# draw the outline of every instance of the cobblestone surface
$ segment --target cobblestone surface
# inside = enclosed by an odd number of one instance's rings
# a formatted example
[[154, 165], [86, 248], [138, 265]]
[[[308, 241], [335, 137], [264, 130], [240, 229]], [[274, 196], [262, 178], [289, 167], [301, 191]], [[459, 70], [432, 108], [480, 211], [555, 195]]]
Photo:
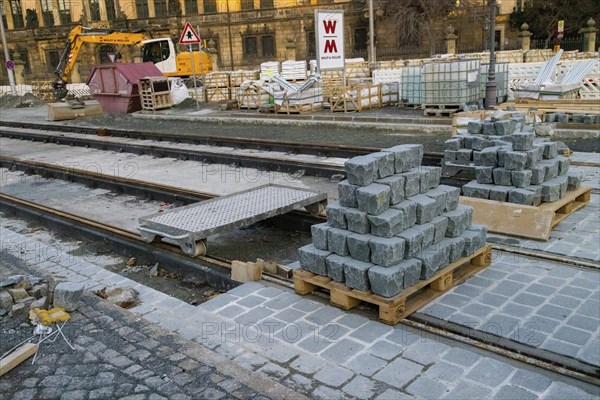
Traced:
[[464, 326], [507, 338], [531, 346], [574, 358], [595, 365], [600, 365], [600, 272], [570, 266], [512, 254], [497, 252], [492, 265], [461, 285], [454, 288], [422, 309], [421, 313], [457, 323]]
[[[30, 358], [2, 377], [0, 386], [3, 399], [113, 399], [122, 398], [151, 399], [232, 398], [245, 399], [261, 397], [260, 390], [253, 389], [222, 372], [201, 355], [207, 351], [201, 347], [149, 322], [135, 318], [132, 314], [109, 304], [92, 295], [86, 295], [63, 329], [65, 336], [74, 344], [75, 350], [71, 350], [61, 338], [52, 343], [42, 343], [34, 364]], [[3, 353], [31, 335], [32, 326], [24, 320], [16, 320], [11, 317], [4, 317], [1, 322], [2, 338], [0, 349]], [[1, 252], [0, 265], [0, 278], [23, 272], [23, 266], [14, 258]], [[146, 350], [149, 342], [156, 343], [151, 352]], [[250, 374], [251, 379], [262, 379], [255, 374]]]
[[[520, 393], [525, 397], [546, 397], [570, 388], [574, 399], [591, 398], [600, 394], [597, 387], [565, 381], [564, 377], [517, 363], [508, 363], [492, 355], [445, 340], [428, 336], [402, 325], [391, 327], [286, 291], [251, 281], [199, 306], [194, 307], [148, 288], [138, 286], [143, 304], [132, 309], [144, 326], [164, 328], [214, 351], [237, 365], [292, 388], [297, 394], [326, 399], [351, 398], [409, 398], [413, 397], [472, 398], [494, 397], [502, 393]], [[180, 355], [191, 359], [187, 363], [203, 361], [196, 352], [181, 348], [164, 350], [172, 342], [146, 337], [135, 343], [131, 352], [120, 354], [105, 351], [101, 343], [94, 348], [105, 357], [109, 353], [113, 362], [127, 365], [117, 369], [147, 376], [138, 384], [153, 390], [161, 389], [164, 397], [170, 397], [181, 384], [190, 380], [189, 372], [161, 364], [162, 374], [157, 374], [151, 367], [156, 357], [171, 356], [178, 360]], [[114, 280], [114, 275], [75, 257], [65, 267], [52, 260], [34, 262], [40, 267], [79, 279], [88, 287], [99, 287]], [[35, 248], [35, 241], [26, 236], [1, 229], [5, 252], [35, 260], [36, 251], [20, 253], [22, 249]], [[210, 381], [222, 386], [202, 388], [204, 397], [217, 399], [224, 390], [225, 377]], [[500, 371], [498, 375], [486, 375], [478, 370], [491, 367]], [[255, 316], [240, 323], [235, 320], [245, 316]], [[158, 381], [165, 374], [171, 378], [169, 382]], [[551, 383], [546, 386], [538, 384], [544, 379]], [[101, 389], [111, 385], [107, 383], [93, 389]], [[521, 378], [523, 374], [532, 375], [530, 379]], [[194, 380], [183, 387], [193, 387]], [[231, 306], [238, 310], [230, 315]], [[500, 269], [495, 274], [508, 274]], [[168, 335], [170, 341], [178, 335]], [[80, 393], [71, 393], [74, 399]]]

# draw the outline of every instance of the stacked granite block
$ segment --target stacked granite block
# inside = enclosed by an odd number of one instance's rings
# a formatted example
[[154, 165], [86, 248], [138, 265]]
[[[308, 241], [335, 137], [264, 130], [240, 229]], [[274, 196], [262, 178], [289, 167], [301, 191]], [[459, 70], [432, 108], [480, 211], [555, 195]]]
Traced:
[[501, 118], [482, 121], [470, 121], [466, 132], [460, 132], [454, 137], [445, 142], [444, 161], [456, 164], [474, 166], [476, 179], [463, 186], [462, 191], [464, 196], [535, 206], [545, 202], [553, 202], [563, 197], [567, 190], [575, 190], [581, 185], [581, 178], [579, 174], [569, 172], [570, 159], [558, 155], [557, 143], [536, 138], [533, 126], [525, 123], [525, 115], [520, 113], [513, 114], [501, 114]]
[[326, 276], [351, 288], [363, 291], [370, 290], [374, 293], [386, 297], [392, 297], [414, 284], [420, 279], [428, 279], [440, 269], [464, 256], [472, 254], [485, 244], [487, 231], [484, 226], [472, 225], [472, 208], [458, 204], [460, 189], [440, 184], [441, 168], [421, 166], [423, 151], [422, 145], [401, 145], [372, 154], [353, 158], [346, 162], [347, 180], [340, 182], [338, 187], [339, 201], [328, 204], [327, 211], [328, 222], [312, 226], [312, 243], [299, 249], [301, 267], [316, 274]]

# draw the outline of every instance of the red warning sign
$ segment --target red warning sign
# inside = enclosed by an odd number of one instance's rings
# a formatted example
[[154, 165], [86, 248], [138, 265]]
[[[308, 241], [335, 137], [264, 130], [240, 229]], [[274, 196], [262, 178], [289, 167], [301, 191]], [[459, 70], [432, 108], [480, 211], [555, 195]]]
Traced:
[[202, 42], [200, 37], [193, 28], [189, 22], [187, 22], [181, 36], [179, 40], [179, 44], [193, 44]]

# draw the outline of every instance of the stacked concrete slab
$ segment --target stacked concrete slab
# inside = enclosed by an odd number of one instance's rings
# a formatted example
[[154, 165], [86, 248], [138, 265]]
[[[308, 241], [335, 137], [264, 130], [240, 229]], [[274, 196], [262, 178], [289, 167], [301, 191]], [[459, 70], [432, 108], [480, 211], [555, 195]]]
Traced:
[[458, 204], [460, 189], [440, 184], [441, 167], [421, 167], [423, 149], [421, 145], [401, 145], [375, 153], [350, 159], [345, 164], [348, 179], [338, 183], [339, 200], [327, 206], [327, 223], [312, 225], [312, 243], [299, 249], [300, 263], [303, 268], [316, 274], [326, 276], [351, 288], [363, 291], [370, 290], [374, 293], [386, 297], [391, 297], [414, 285], [420, 279], [428, 279], [440, 269], [464, 256], [472, 254], [485, 244], [487, 231], [484, 226], [472, 225], [472, 208]]
[[567, 190], [575, 190], [581, 185], [581, 174], [569, 172], [570, 162], [569, 158], [558, 155], [557, 144], [545, 138], [537, 139], [534, 126], [526, 123], [525, 113], [500, 113], [498, 118], [493, 117], [489, 120], [479, 121], [469, 121], [467, 132], [460, 132], [454, 137], [445, 142], [444, 161], [454, 164], [470, 165], [475, 167], [476, 179], [463, 186], [462, 191], [464, 196], [535, 206], [545, 202], [553, 202], [563, 197]]

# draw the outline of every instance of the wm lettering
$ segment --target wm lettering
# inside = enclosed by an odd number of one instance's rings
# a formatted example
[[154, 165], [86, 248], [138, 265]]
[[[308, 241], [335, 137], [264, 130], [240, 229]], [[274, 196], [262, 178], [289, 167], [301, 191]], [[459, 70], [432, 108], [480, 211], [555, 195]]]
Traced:
[[336, 53], [338, 52], [336, 42], [335, 40], [326, 40], [324, 49], [324, 53]]
[[337, 21], [328, 20], [324, 20], [323, 22], [326, 34], [335, 34], [336, 27], [337, 23]]

